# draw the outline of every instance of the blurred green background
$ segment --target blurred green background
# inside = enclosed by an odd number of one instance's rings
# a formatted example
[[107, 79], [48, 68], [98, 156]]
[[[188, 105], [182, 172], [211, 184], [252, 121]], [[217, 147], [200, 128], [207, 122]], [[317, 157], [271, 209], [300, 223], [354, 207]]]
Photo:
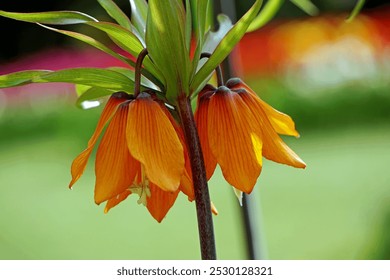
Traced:
[[[304, 34], [307, 42], [297, 47], [302, 51], [295, 53], [293, 43], [301, 31], [284, 41], [284, 50], [274, 51], [273, 44], [280, 45], [286, 25], [300, 23], [312, 27], [319, 23], [305, 17], [290, 19], [286, 17], [272, 23], [270, 28], [246, 37], [235, 54], [236, 70], [258, 94], [276, 108], [292, 116], [301, 135], [300, 139], [284, 138], [308, 165], [305, 171], [265, 161], [262, 174], [252, 195], [259, 198], [261, 210], [257, 214], [261, 225], [264, 255], [270, 259], [390, 259], [390, 106], [390, 38], [386, 22], [382, 21], [390, 16], [388, 5], [364, 10], [358, 27], [349, 29], [341, 35], [321, 25], [328, 37], [316, 44], [317, 32]], [[107, 214], [103, 214], [104, 205], [96, 206], [93, 201], [94, 174], [92, 157], [84, 175], [71, 192], [67, 187], [70, 180], [70, 163], [84, 149], [100, 115], [101, 108], [82, 110], [74, 107], [75, 95], [71, 87], [62, 85], [31, 87], [0, 91], [0, 259], [200, 259], [195, 206], [180, 195], [176, 203], [161, 224], [154, 221], [143, 206], [138, 205], [135, 197], [130, 197]], [[220, 214], [214, 218], [218, 257], [222, 259], [246, 259], [246, 253], [240, 207], [231, 189], [218, 170], [210, 182], [211, 197]], [[32, 67], [27, 49], [15, 55], [3, 56], [0, 70], [4, 73], [20, 67]], [[353, 35], [358, 39], [331, 53], [330, 58], [325, 53]], [[324, 22], [330, 22], [340, 30], [344, 13], [335, 17], [324, 17]], [[46, 59], [55, 66], [57, 57]], [[255, 45], [250, 56], [246, 47]], [[265, 39], [268, 47], [261, 49]]]

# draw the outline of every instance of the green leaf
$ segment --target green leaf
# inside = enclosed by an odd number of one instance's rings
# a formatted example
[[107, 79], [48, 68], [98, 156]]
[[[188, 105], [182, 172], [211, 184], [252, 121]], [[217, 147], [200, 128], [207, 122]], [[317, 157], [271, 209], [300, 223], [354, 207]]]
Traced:
[[[125, 76], [134, 82], [135, 78], [135, 74], [133, 70], [131, 69], [120, 67], [110, 67], [106, 69], [108, 69], [119, 73]], [[157, 91], [161, 90], [151, 81], [142, 75], [141, 76], [141, 90], [147, 89], [152, 89], [156, 91]]]
[[77, 93], [78, 91], [79, 97], [76, 102], [77, 107], [85, 109], [85, 107], [84, 103], [87, 101], [96, 100], [106, 96], [112, 95], [115, 91], [111, 90], [109, 90], [97, 87], [91, 87], [81, 88], [82, 91], [80, 91], [80, 88], [76, 87], [76, 91]]
[[199, 40], [202, 44], [204, 35], [206, 32], [208, 27], [207, 24], [207, 19], [209, 4], [209, 0], [198, 0], [197, 3], [196, 18], [197, 20], [198, 32], [196, 32], [196, 36]]
[[83, 34], [75, 32], [64, 30], [62, 30], [51, 27], [39, 23], [37, 24], [41, 26], [52, 31], [54, 31], [71, 37], [77, 39], [94, 47], [118, 59], [130, 65], [134, 66], [135, 64], [134, 62], [127, 58], [115, 52], [103, 44], [93, 38]]
[[[128, 30], [118, 25], [112, 23], [102, 22], [90, 22], [85, 23], [105, 32], [115, 42], [121, 47], [130, 53], [134, 56], [138, 55], [138, 50], [142, 50], [142, 47], [139, 42], [135, 35]], [[113, 51], [109, 48], [103, 44], [93, 38], [86, 35], [70, 31], [57, 29], [52, 27], [46, 26], [42, 24], [38, 23], [38, 25], [53, 31], [72, 37], [88, 44], [120, 60], [132, 66], [135, 66], [135, 63], [131, 60]], [[162, 85], [158, 78], [161, 76], [152, 63], [148, 57], [145, 61], [145, 69], [142, 73], [145, 75], [158, 86], [161, 87]]]
[[[113, 23], [103, 22], [89, 22], [85, 24], [87, 24], [104, 32], [121, 48], [129, 53], [135, 57], [138, 57], [139, 54], [144, 48], [137, 36], [130, 31], [118, 25]], [[150, 59], [149, 57], [146, 57], [143, 63], [145, 69], [155, 77], [154, 81], [158, 80], [159, 81], [163, 80], [162, 76]], [[153, 76], [148, 78], [153, 79]]]
[[9, 18], [22, 21], [31, 22], [37, 22], [45, 24], [50, 24], [63, 25], [83, 23], [91, 21], [99, 21], [92, 17], [83, 13], [75, 11], [65, 11], [49, 12], [27, 13], [22, 13], [8, 12], [0, 10], [0, 15]]
[[194, 28], [196, 47], [194, 57], [192, 62], [192, 66], [191, 77], [192, 78], [196, 72], [198, 65], [204, 42], [204, 38], [206, 31], [208, 27], [207, 22], [207, 18], [209, 6], [209, 0], [192, 0], [191, 5], [192, 3], [192, 12], [194, 19]]
[[138, 38], [130, 31], [116, 24], [108, 22], [89, 22], [85, 23], [104, 32], [120, 47], [124, 50], [136, 57], [144, 48]]
[[[82, 23], [87, 24], [103, 31], [109, 35], [119, 46], [131, 54], [136, 57], [143, 48], [142, 44], [132, 32], [125, 28], [112, 23], [103, 22], [99, 22], [92, 17], [78, 12], [69, 12], [65, 11], [59, 12], [29, 13], [12, 13], [0, 11], [0, 15], [19, 20], [30, 22], [36, 22], [42, 24], [69, 24]], [[100, 43], [90, 37], [78, 33], [50, 28], [52, 27], [42, 26], [44, 27], [63, 34], [76, 38], [96, 47], [112, 55], [114, 53], [110, 51]], [[149, 60], [148, 67], [153, 68]], [[114, 55], [118, 58], [119, 58], [119, 55]], [[106, 4], [109, 1], [105, 0]]]
[[129, 19], [123, 11], [118, 7], [116, 3], [111, 0], [98, 0], [99, 3], [106, 11], [118, 24], [127, 29], [130, 30], [132, 29], [130, 20]]
[[83, 94], [88, 90], [92, 88], [89, 86], [77, 84], [75, 86], [75, 90], [78, 97], [79, 97]]
[[[110, 90], [98, 87], [94, 87], [77, 84], [76, 87], [76, 91], [79, 97], [76, 103], [77, 107], [85, 108], [85, 104], [82, 104], [86, 101], [96, 100], [106, 96], [110, 95], [116, 91]], [[134, 71], [130, 69], [121, 67], [111, 67], [106, 69], [117, 72], [127, 77], [134, 82]], [[147, 79], [141, 75], [141, 90], [151, 89], [155, 90], [157, 94], [159, 89], [151, 82]]]
[[130, 0], [131, 12], [131, 16], [132, 22], [134, 26], [138, 32], [138, 33], [142, 38], [144, 42], [145, 40], [145, 34], [147, 17], [148, 9], [148, 5], [146, 1], [144, 0]]
[[186, 26], [185, 30], [186, 46], [189, 51], [191, 47], [192, 33], [192, 22], [191, 9], [190, 0], [186, 0]]
[[273, 19], [273, 18], [280, 9], [280, 8], [284, 2], [284, 0], [269, 0], [256, 18], [254, 19], [248, 28], [246, 32], [251, 32], [256, 30], [260, 28]]
[[[209, 5], [209, 0], [190, 0], [191, 7], [191, 11], [193, 19], [194, 31], [195, 39], [198, 43], [199, 40], [202, 45], [204, 35], [206, 32], [208, 27], [207, 24], [207, 20]], [[187, 13], [188, 15], [188, 10]]]
[[130, 93], [133, 92], [134, 86], [134, 82], [126, 76], [114, 70], [97, 68], [76, 68], [72, 69], [67, 69], [55, 71], [45, 70], [30, 70], [13, 73], [0, 76], [0, 88], [4, 88], [18, 86], [33, 83], [62, 82], [77, 84], [94, 87], [97, 87], [117, 91], [122, 90]]
[[365, 3], [365, 0], [358, 0], [354, 8], [349, 17], [348, 17], [346, 21], [349, 22], [350, 22], [359, 14]]
[[314, 16], [318, 14], [319, 12], [318, 8], [309, 0], [289, 0], [293, 3], [309, 15]]
[[16, 72], [14, 73], [2, 75], [0, 77], [0, 88], [5, 88], [19, 86], [26, 84], [31, 83], [31, 80], [42, 75], [50, 73], [52, 71], [46, 70], [28, 70], [26, 71]]
[[156, 0], [150, 0], [147, 22], [146, 39], [149, 55], [158, 69], [163, 75], [165, 82], [167, 99], [173, 102], [180, 92], [188, 93], [190, 66], [188, 51], [186, 47], [185, 32], [185, 27], [186, 23], [184, 7], [181, 0], [172, 0], [168, 6], [166, 1]]
[[[224, 14], [220, 14], [217, 18], [219, 25], [219, 29], [215, 32], [209, 30], [206, 35], [204, 39], [203, 49], [202, 47], [201, 53], [213, 53], [216, 48], [218, 45], [228, 32], [233, 26], [233, 25], [229, 17]], [[196, 70], [200, 69], [207, 61], [207, 58], [203, 58], [198, 64]], [[202, 86], [206, 83], [202, 83], [201, 87], [204, 87]]]
[[238, 42], [241, 40], [250, 24], [256, 16], [261, 8], [262, 2], [261, 0], [257, 0], [253, 5], [247, 12], [228, 32], [225, 36], [220, 42], [211, 56], [203, 66], [196, 74], [191, 84], [190, 92], [195, 93], [199, 92], [202, 86], [206, 83], [209, 76], [214, 70], [230, 53]]
[[35, 83], [58, 82], [62, 82], [85, 85], [87, 86], [96, 87], [117, 91], [124, 91], [130, 93], [132, 93], [134, 89], [134, 82], [125, 76], [117, 72], [108, 69], [94, 68], [75, 68], [71, 69], [67, 69], [55, 71], [46, 74], [33, 77], [31, 81]]

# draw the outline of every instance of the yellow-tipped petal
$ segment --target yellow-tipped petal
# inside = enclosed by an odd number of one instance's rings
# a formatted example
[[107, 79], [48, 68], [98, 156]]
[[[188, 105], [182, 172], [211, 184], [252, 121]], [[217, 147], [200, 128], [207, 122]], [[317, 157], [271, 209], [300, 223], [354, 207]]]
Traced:
[[89, 141], [86, 149], [74, 159], [71, 168], [72, 179], [69, 185], [70, 189], [74, 183], [80, 178], [84, 171], [88, 161], [89, 157], [92, 152], [93, 148], [105, 126], [114, 114], [119, 104], [124, 102], [128, 99], [124, 93], [116, 93], [111, 96], [102, 112], [101, 116], [99, 120], [96, 128], [92, 136]]
[[104, 213], [108, 213], [110, 209], [114, 207], [120, 203], [121, 202], [125, 200], [131, 193], [131, 191], [129, 190], [127, 190], [122, 193], [108, 200], [105, 207], [104, 212]]
[[199, 93], [198, 97], [198, 101], [196, 109], [194, 118], [196, 123], [202, 150], [206, 171], [207, 181], [211, 178], [215, 170], [217, 164], [217, 160], [212, 153], [209, 142], [208, 127], [208, 112], [210, 97], [212, 93], [207, 89]]
[[295, 124], [291, 117], [275, 109], [271, 106], [265, 102], [246, 84], [241, 80], [237, 78], [233, 78], [228, 81], [227, 85], [230, 89], [235, 90], [245, 89], [253, 98], [257, 104], [255, 104], [263, 109], [267, 116], [275, 131], [280, 134], [298, 137], [299, 135], [295, 128]]
[[97, 150], [95, 165], [96, 180], [95, 189], [95, 202], [98, 204], [122, 193], [131, 186], [140, 167], [140, 163], [133, 158], [129, 152], [127, 145], [126, 134], [126, 128], [128, 113], [128, 103], [120, 105], [107, 128]]
[[174, 192], [168, 192], [164, 191], [159, 187], [155, 185], [152, 183], [149, 184], [151, 195], [151, 196], [147, 198], [147, 208], [152, 216], [159, 222], [161, 222], [166, 215], [169, 210], [173, 205], [178, 195], [179, 191], [180, 190], [178, 190]]
[[[261, 152], [261, 142], [253, 143], [253, 139], [261, 141], [259, 135], [255, 135], [255, 132], [251, 124], [255, 122], [253, 115], [237, 93], [231, 91], [225, 87], [220, 87], [210, 99], [208, 111], [208, 132], [210, 147], [213, 154], [216, 157], [225, 178], [231, 185], [240, 190], [247, 193], [251, 192], [261, 172], [261, 163], [258, 159], [258, 153]], [[257, 147], [253, 146], [257, 143]]]
[[132, 101], [129, 105], [128, 121], [127, 126], [127, 141], [130, 152], [133, 156], [144, 165], [146, 175], [150, 181], [166, 191], [175, 191], [178, 189], [182, 175], [184, 171], [184, 152], [183, 147], [168, 117], [157, 102], [153, 101], [149, 94], [145, 93], [141, 93], [136, 100]]
[[262, 153], [263, 151], [263, 156], [270, 160], [280, 163], [286, 164], [294, 167], [303, 168], [307, 166], [298, 155], [287, 146], [274, 129], [262, 107], [257, 105], [258, 104], [254, 97], [245, 90], [239, 90], [238, 92], [242, 99], [251, 111], [255, 117], [257, 125], [257, 127], [261, 132], [261, 137], [263, 144]]

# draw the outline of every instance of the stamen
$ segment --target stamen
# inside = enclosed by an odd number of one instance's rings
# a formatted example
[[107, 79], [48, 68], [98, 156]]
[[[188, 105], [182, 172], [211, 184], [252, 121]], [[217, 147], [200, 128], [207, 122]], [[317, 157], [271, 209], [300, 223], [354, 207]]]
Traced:
[[133, 184], [130, 188], [131, 193], [138, 194], [139, 198], [137, 201], [138, 204], [143, 204], [146, 208], [147, 204], [147, 198], [151, 197], [151, 193], [149, 185], [149, 181], [145, 174], [144, 173], [144, 168], [145, 167], [141, 166], [141, 181], [137, 184], [138, 178], [138, 174], [136, 177]]

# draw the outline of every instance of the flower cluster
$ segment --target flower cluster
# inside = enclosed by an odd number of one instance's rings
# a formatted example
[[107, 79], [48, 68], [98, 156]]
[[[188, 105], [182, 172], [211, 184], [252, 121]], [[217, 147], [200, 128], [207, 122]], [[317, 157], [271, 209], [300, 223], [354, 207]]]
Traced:
[[95, 187], [95, 200], [97, 204], [107, 201], [105, 212], [125, 199], [131, 194], [139, 194], [138, 202], [144, 204], [155, 219], [160, 222], [174, 203], [180, 190], [191, 200], [195, 199], [192, 184], [192, 177], [182, 131], [163, 103], [158, 100], [151, 94], [144, 92], [135, 97], [120, 92], [112, 95], [105, 106], [95, 131], [88, 143], [87, 147], [73, 162], [71, 170], [72, 176], [70, 187], [78, 180], [84, 171], [88, 160], [97, 141], [105, 126], [108, 125], [97, 150], [95, 165], [96, 182]]
[[[107, 128], [97, 150], [95, 166], [96, 179], [95, 190], [95, 200], [97, 204], [107, 201], [105, 212], [125, 199], [131, 194], [139, 194], [138, 202], [144, 204], [155, 219], [160, 222], [174, 203], [180, 191], [187, 195], [190, 201], [194, 200], [194, 191], [189, 157], [181, 126], [174, 118], [163, 102], [158, 99], [152, 92], [142, 92], [136, 97], [120, 92], [112, 95], [104, 109], [95, 131], [88, 143], [88, 147], [72, 163], [72, 179], [70, 186], [74, 184], [82, 174], [95, 144], [107, 124]], [[195, 117], [206, 169], [207, 181], [212, 175], [218, 163], [227, 182], [242, 192], [251, 193], [262, 169], [262, 157], [298, 168], [304, 168], [305, 164], [283, 141], [278, 134], [298, 136], [294, 123], [290, 117], [276, 110], [262, 100], [244, 83], [239, 78], [229, 79], [225, 86], [216, 87], [207, 84], [199, 94]]]

